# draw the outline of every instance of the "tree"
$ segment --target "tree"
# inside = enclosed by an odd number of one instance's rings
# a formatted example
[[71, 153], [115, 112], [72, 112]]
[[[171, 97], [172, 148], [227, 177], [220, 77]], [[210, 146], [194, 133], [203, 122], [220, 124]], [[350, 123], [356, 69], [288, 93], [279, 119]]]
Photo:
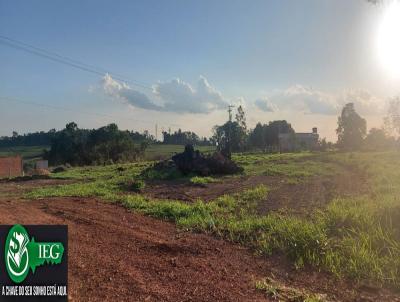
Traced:
[[236, 120], [239, 125], [244, 131], [245, 132], [247, 132], [247, 127], [245, 113], [243, 107], [240, 105], [237, 110], [236, 119]]
[[256, 126], [249, 134], [249, 141], [250, 147], [264, 149], [267, 147], [277, 147], [279, 144], [279, 134], [293, 133], [294, 134], [295, 132], [290, 123], [285, 120], [276, 120], [278, 121], [273, 121], [263, 125], [259, 122]]
[[212, 143], [207, 140], [207, 138], [200, 138], [196, 133], [189, 131], [182, 131], [180, 128], [179, 130], [172, 133], [165, 131], [162, 132], [163, 136], [163, 143], [166, 144], [172, 144], [185, 145], [189, 144], [196, 145], [209, 145]]
[[388, 134], [392, 134], [399, 138], [400, 134], [400, 97], [395, 97], [390, 101], [387, 115], [384, 119], [384, 126], [385, 130]]
[[265, 136], [265, 125], [264, 127], [261, 123], [257, 123], [256, 127], [251, 131], [250, 130], [249, 139], [249, 144], [254, 148], [264, 149], [266, 145]]
[[395, 141], [392, 137], [388, 137], [386, 134], [385, 130], [376, 128], [372, 128], [369, 132], [365, 139], [365, 147], [370, 150], [385, 150], [394, 146]]
[[341, 116], [338, 117], [338, 127], [336, 130], [338, 137], [338, 144], [339, 148], [349, 150], [357, 150], [362, 146], [363, 140], [366, 135], [366, 120], [361, 117], [355, 110], [353, 103], [346, 104], [342, 110]]
[[105, 164], [107, 163], [133, 161], [143, 154], [148, 144], [144, 140], [139, 147], [135, 147], [131, 132], [119, 130], [117, 124], [110, 124], [95, 130], [79, 129], [76, 123], [70, 123], [62, 130], [57, 132], [51, 143], [51, 150], [45, 154], [51, 164], [60, 164], [69, 163], [73, 165]]
[[227, 121], [224, 125], [220, 126], [214, 126], [213, 131], [213, 135], [212, 139], [216, 142], [218, 146], [218, 150], [222, 152], [225, 156], [230, 157], [230, 152], [236, 152], [243, 151], [245, 147], [246, 139], [246, 134], [241, 126], [236, 122]]

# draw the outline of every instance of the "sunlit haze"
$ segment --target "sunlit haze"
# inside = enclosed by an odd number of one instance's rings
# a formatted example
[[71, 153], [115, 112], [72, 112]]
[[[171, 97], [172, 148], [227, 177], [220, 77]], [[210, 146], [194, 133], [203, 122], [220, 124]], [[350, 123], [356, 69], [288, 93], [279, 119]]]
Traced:
[[[318, 0], [286, 1], [134, 1], [103, 2], [93, 1], [53, 2], [0, 1], [0, 57], [2, 64], [0, 71], [0, 135], [10, 135], [14, 130], [20, 133], [64, 127], [67, 122], [76, 121], [80, 127], [93, 128], [115, 122], [123, 129], [142, 131], [146, 129], [155, 135], [155, 129], [191, 130], [203, 136], [211, 135], [212, 126], [223, 123], [228, 119], [227, 104], [243, 104], [250, 129], [258, 122], [266, 123], [280, 118], [289, 121], [297, 131], [308, 131], [316, 125], [321, 136], [336, 142], [335, 130], [338, 114], [345, 103], [354, 102], [357, 111], [368, 121], [368, 127], [380, 127], [387, 108], [387, 99], [399, 94], [400, 74], [400, 5], [397, 0], [374, 3], [367, 1], [322, 1]], [[76, 61], [97, 72], [93, 73], [72, 66]], [[66, 57], [69, 64], [60, 64]], [[55, 56], [51, 61], [45, 56]]]

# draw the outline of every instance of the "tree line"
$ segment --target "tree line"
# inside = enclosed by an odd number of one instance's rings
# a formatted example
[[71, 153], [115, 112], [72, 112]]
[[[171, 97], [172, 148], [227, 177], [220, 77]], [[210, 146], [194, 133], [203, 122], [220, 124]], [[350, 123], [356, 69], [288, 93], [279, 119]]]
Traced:
[[[6, 136], [0, 137], [0, 147], [30, 146], [50, 146], [54, 138], [58, 136], [61, 131], [59, 131], [52, 129], [47, 132], [43, 131], [29, 133], [21, 135], [14, 131], [13, 130], [12, 136]], [[142, 134], [136, 131], [128, 131], [129, 136], [137, 143], [146, 142], [150, 143], [155, 142], [154, 136], [150, 135], [146, 129]]]
[[338, 149], [348, 151], [363, 150], [385, 150], [400, 147], [400, 98], [395, 98], [390, 103], [387, 115], [385, 116], [383, 124], [381, 128], [371, 128], [367, 134], [367, 121], [357, 113], [353, 103], [346, 104], [343, 108], [341, 114], [338, 118], [338, 125], [336, 132], [338, 136], [338, 140], [336, 145]]
[[213, 145], [213, 142], [206, 138], [207, 137], [200, 138], [196, 133], [189, 131], [182, 131], [181, 129], [177, 129], [179, 130], [174, 132], [173, 133], [164, 131], [162, 132], [163, 136], [163, 143], [166, 144], [187, 145], [187, 144], [196, 145], [201, 145], [206, 146]]
[[[336, 130], [338, 139], [336, 144], [327, 142], [325, 138], [319, 139], [314, 149], [322, 151], [335, 148], [335, 149], [347, 151], [366, 150], [384, 150], [400, 147], [400, 98], [391, 100], [387, 115], [384, 119], [384, 125], [380, 128], [371, 128], [367, 134], [367, 121], [357, 113], [353, 103], [349, 103], [344, 106], [338, 120], [338, 126]], [[229, 156], [231, 152], [240, 152], [256, 150], [266, 151], [271, 150], [279, 151], [279, 134], [294, 134], [296, 130], [285, 120], [278, 120], [263, 124], [259, 122], [253, 129], [247, 129], [245, 113], [240, 105], [234, 121], [230, 120], [224, 124], [214, 126], [211, 140], [217, 144], [219, 150], [225, 153]]]
[[52, 138], [49, 151], [45, 151], [44, 158], [49, 160], [50, 165], [64, 164], [67, 163], [74, 165], [109, 164], [119, 162], [137, 161], [143, 155], [149, 143], [145, 140], [138, 144], [135, 144], [131, 132], [119, 130], [117, 124], [110, 124], [104, 127], [91, 130], [78, 128], [77, 123], [71, 122], [63, 130], [56, 132], [55, 136]]
[[[97, 164], [137, 160], [143, 155], [148, 145], [157, 141], [146, 130], [142, 133], [131, 131], [120, 131], [115, 123], [96, 129], [81, 129], [73, 122], [66, 125], [65, 129], [58, 131], [54, 129], [47, 132], [39, 132], [20, 135], [14, 131], [12, 137], [0, 137], [0, 147], [48, 145], [52, 148], [45, 153], [45, 157], [53, 164], [69, 163], [75, 165]], [[218, 150], [229, 157], [231, 152], [240, 152], [258, 150], [264, 151], [279, 150], [279, 134], [294, 134], [295, 132], [291, 124], [284, 120], [271, 121], [265, 124], [259, 123], [252, 129], [247, 129], [246, 116], [243, 107], [239, 106], [234, 120], [230, 119], [222, 125], [217, 125], [212, 128], [213, 134], [210, 139], [199, 137], [195, 132], [178, 130], [173, 133], [163, 131], [163, 143], [183, 145], [189, 144], [196, 145], [217, 145]], [[383, 150], [399, 147], [400, 143], [400, 97], [391, 101], [387, 115], [381, 128], [373, 128], [367, 133], [367, 121], [357, 113], [353, 103], [349, 103], [344, 106], [338, 119], [338, 126], [336, 130], [338, 137], [337, 144], [327, 143], [325, 139], [319, 140], [317, 147], [322, 151], [332, 147], [342, 150]]]

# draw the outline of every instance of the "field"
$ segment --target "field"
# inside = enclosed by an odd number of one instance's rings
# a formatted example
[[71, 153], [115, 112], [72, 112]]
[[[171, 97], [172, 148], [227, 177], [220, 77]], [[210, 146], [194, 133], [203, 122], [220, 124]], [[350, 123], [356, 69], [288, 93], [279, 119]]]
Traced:
[[43, 150], [48, 150], [50, 146], [28, 146], [30, 147], [24, 146], [18, 146], [14, 147], [0, 147], [0, 156], [5, 156], [20, 155], [25, 159], [41, 158], [43, 153]]
[[[287, 154], [235, 154], [234, 159], [245, 169], [241, 175], [215, 177], [145, 174], [141, 172], [153, 165], [151, 161], [117, 165], [73, 168], [61, 173], [51, 174], [50, 179], [19, 181], [4, 181], [0, 183], [0, 221], [4, 224], [19, 222], [26, 224], [41, 223], [69, 224], [70, 258], [70, 293], [72, 298], [85, 300], [96, 287], [101, 289], [98, 300], [117, 298], [121, 301], [129, 301], [131, 296], [140, 301], [190, 301], [352, 301], [356, 300], [385, 301], [400, 300], [400, 154], [396, 152], [322, 153], [305, 153]], [[165, 155], [174, 149], [164, 148]], [[110, 282], [118, 288], [111, 289]], [[86, 264], [82, 259], [90, 259]]]
[[[8, 156], [17, 154], [21, 155], [25, 159], [29, 159], [38, 158], [42, 157], [43, 150], [48, 150], [50, 146], [18, 146], [16, 147], [0, 147], [0, 156]], [[156, 144], [152, 144], [146, 149], [145, 156], [145, 160], [156, 160], [163, 159], [167, 158], [176, 153], [182, 152], [185, 146], [179, 145], [170, 145]], [[195, 148], [203, 152], [207, 152], [215, 150], [215, 147], [211, 146], [199, 146]]]

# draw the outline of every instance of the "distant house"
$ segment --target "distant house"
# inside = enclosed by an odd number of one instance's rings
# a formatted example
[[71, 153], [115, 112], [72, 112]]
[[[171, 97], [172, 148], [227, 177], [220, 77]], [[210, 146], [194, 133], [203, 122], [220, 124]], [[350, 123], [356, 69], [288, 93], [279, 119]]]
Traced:
[[9, 157], [0, 157], [0, 178], [8, 178], [12, 177], [21, 176], [23, 175], [23, 164], [21, 156], [11, 156]]
[[287, 133], [279, 134], [279, 147], [281, 152], [289, 152], [307, 150], [315, 150], [318, 145], [319, 136], [317, 130], [317, 128], [313, 128], [311, 133]]

